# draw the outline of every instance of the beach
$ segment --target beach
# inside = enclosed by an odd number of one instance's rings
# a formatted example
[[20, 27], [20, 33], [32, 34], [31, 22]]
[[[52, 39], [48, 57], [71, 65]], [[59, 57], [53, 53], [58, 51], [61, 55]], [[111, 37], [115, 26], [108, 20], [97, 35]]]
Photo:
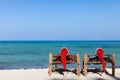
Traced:
[[120, 22], [120, 0], [0, 0], [0, 80], [120, 80]]
[[[120, 54], [119, 56], [120, 41], [80, 41], [0, 41], [0, 80], [120, 80], [120, 60], [119, 62]], [[51, 53], [55, 54], [59, 54], [59, 52], [62, 47], [67, 47], [69, 51], [69, 54], [74, 54], [79, 53], [80, 57], [80, 66], [82, 66], [82, 63], [83, 57], [85, 53], [90, 54], [95, 54], [95, 52], [96, 48], [100, 47], [104, 49], [105, 54], [109, 54], [114, 53], [115, 55], [115, 77], [112, 77], [111, 75], [104, 73], [98, 73], [88, 72], [87, 77], [83, 77], [85, 76], [81, 73], [79, 78], [75, 73], [71, 72], [63, 72], [63, 74], [61, 74], [57, 72], [53, 72], [51, 76], [48, 75], [48, 71], [49, 55]], [[108, 64], [107, 66], [107, 70], [110, 74], [112, 70], [111, 68], [111, 65]], [[75, 68], [77, 66], [73, 64], [70, 65], [67, 65], [67, 69], [73, 67], [71, 68]], [[90, 65], [87, 67], [92, 68], [93, 66], [99, 68], [101, 67], [101, 66]], [[62, 68], [64, 67], [60, 66], [58, 67]]]
[[[98, 73], [88, 72], [87, 77], [83, 77], [85, 76], [83, 74], [80, 74], [80, 76], [78, 76], [75, 74], [71, 72], [63, 72], [63, 75], [61, 75], [61, 74], [57, 72], [53, 72], [51, 76], [48, 75], [48, 68], [44, 68], [46, 69], [20, 69], [4, 70], [0, 70], [0, 80], [120, 80], [120, 68], [116, 68], [115, 71], [115, 77], [112, 76], [108, 74], [99, 72]], [[106, 70], [110, 73], [111, 73], [111, 68], [107, 68]]]

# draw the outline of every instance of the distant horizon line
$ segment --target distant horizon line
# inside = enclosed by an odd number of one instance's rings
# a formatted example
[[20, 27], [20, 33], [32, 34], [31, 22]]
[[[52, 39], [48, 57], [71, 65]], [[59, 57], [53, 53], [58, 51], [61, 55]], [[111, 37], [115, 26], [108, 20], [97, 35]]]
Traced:
[[120, 40], [0, 40], [1, 42], [4, 41], [120, 41]]

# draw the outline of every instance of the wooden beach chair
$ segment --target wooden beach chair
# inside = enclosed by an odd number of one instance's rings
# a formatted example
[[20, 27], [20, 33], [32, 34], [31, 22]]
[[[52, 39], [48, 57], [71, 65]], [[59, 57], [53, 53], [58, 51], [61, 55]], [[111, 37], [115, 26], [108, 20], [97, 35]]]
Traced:
[[[88, 69], [87, 65], [93, 64], [97, 65], [95, 64], [101, 64], [100, 60], [97, 58], [97, 54], [84, 54], [83, 65], [82, 64], [83, 68], [83, 72], [84, 76], [87, 76]], [[109, 63], [112, 64], [112, 76], [115, 76], [115, 54], [105, 54], [103, 55], [105, 67], [107, 67], [108, 62]], [[94, 68], [93, 72], [95, 70]]]
[[[53, 70], [54, 69], [58, 69], [58, 64], [62, 64], [61, 59], [61, 55], [59, 54], [51, 54], [53, 53], [49, 54], [49, 67], [48, 74], [51, 75]], [[79, 54], [67, 54], [66, 59], [66, 64], [69, 64], [73, 63], [77, 64], [76, 73], [79, 77], [80, 75], [80, 61]], [[54, 66], [56, 68], [53, 68], [53, 64]]]

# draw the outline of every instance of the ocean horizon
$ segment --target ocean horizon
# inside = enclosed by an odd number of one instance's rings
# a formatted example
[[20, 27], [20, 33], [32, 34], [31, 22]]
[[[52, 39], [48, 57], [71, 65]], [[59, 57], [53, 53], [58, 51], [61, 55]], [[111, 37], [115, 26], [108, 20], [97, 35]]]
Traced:
[[[82, 64], [83, 56], [85, 53], [90, 54], [95, 54], [95, 50], [99, 47], [103, 48], [105, 54], [110, 54], [114, 53], [115, 55], [115, 64], [116, 68], [119, 67], [120, 67], [120, 60], [119, 62], [120, 54], [119, 56], [120, 48], [120, 41], [118, 40], [79, 40], [53, 40], [37, 41], [38, 40], [31, 41], [23, 40], [25, 41], [18, 40], [20, 41], [14, 41], [10, 40], [6, 41], [2, 40], [1, 42], [0, 40], [0, 69], [21, 69], [38, 68], [48, 68], [48, 64], [49, 56], [50, 53], [59, 54], [60, 49], [63, 47], [64, 47], [68, 48], [69, 52], [69, 54], [74, 54], [79, 53], [80, 55], [80, 62], [82, 68]], [[69, 64], [68, 67], [70, 66]]]

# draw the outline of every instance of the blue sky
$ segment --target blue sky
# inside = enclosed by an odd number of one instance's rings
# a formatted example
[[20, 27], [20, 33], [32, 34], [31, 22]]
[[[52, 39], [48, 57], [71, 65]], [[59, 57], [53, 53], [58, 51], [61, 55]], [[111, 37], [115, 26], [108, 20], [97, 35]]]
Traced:
[[119, 37], [120, 31], [120, 0], [0, 0], [0, 40], [120, 40], [120, 35]]

